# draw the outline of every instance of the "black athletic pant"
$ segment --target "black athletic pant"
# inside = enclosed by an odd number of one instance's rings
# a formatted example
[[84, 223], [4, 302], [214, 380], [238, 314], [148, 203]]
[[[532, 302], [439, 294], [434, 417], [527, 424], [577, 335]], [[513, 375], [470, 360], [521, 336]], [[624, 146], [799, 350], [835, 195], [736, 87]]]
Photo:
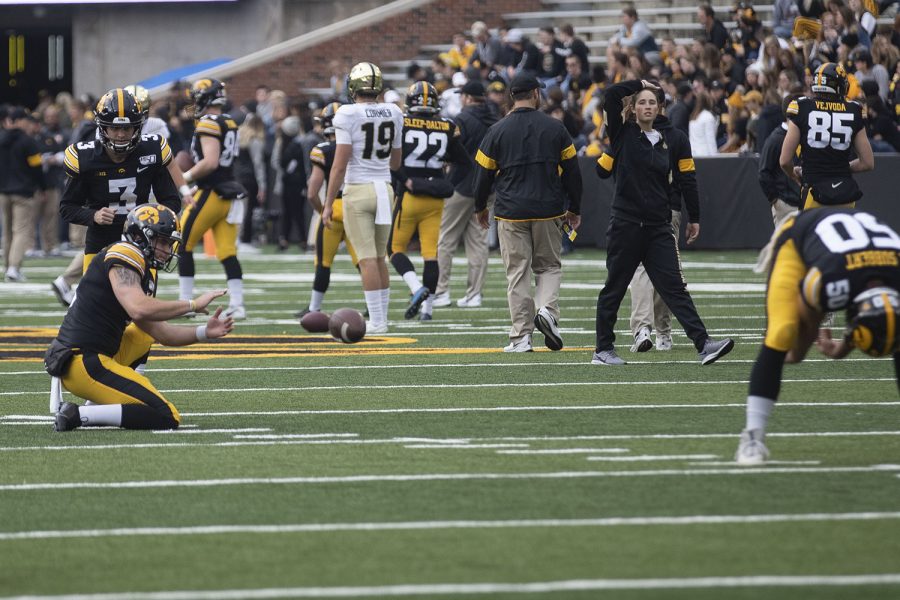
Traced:
[[642, 262], [652, 283], [694, 344], [698, 351], [702, 350], [708, 335], [688, 292], [682, 275], [676, 240], [671, 224], [645, 225], [612, 218], [607, 233], [607, 280], [598, 297], [596, 313], [596, 351], [613, 350], [615, 338], [614, 328], [617, 318], [617, 313], [637, 266]]

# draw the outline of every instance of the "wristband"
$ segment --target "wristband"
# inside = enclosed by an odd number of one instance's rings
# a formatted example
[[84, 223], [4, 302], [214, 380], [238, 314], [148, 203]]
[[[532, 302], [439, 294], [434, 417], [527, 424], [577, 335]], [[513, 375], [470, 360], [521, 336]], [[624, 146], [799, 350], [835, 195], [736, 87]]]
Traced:
[[196, 304], [194, 299], [190, 299], [189, 302], [189, 312], [193, 312], [192, 313], [196, 312]]
[[198, 342], [209, 340], [206, 333], [208, 327], [205, 325], [201, 325], [196, 328], [195, 332]]
[[184, 196], [191, 196], [191, 188], [189, 185], [185, 184], [179, 187], [179, 192]]
[[194, 182], [193, 178], [190, 173], [190, 171], [187, 171], [183, 173], [183, 177], [186, 183], [189, 184]]

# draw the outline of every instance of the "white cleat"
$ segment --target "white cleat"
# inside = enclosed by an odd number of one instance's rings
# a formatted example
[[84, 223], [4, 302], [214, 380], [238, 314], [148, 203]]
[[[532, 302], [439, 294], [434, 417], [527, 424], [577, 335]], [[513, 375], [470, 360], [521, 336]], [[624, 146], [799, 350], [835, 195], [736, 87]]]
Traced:
[[735, 455], [735, 460], [738, 465], [747, 466], [760, 466], [766, 463], [770, 453], [764, 443], [765, 433], [759, 429], [751, 430], [744, 430], [741, 434], [738, 448]]
[[670, 334], [657, 333], [656, 340], [656, 349], [659, 351], [671, 351], [673, 347], [673, 342], [672, 338]]
[[457, 306], [463, 308], [474, 308], [481, 307], [482, 303], [482, 295], [479, 293], [470, 297], [466, 297], [458, 300], [457, 302]]
[[452, 302], [451, 301], [449, 292], [444, 292], [434, 296], [432, 307], [443, 307], [450, 306]]
[[223, 312], [223, 316], [230, 317], [234, 320], [241, 320], [246, 319], [246, 311], [244, 305], [239, 305], [235, 306], [230, 306]]
[[388, 332], [388, 323], [386, 322], [380, 324], [376, 324], [369, 320], [366, 324], [366, 335], [384, 334]]

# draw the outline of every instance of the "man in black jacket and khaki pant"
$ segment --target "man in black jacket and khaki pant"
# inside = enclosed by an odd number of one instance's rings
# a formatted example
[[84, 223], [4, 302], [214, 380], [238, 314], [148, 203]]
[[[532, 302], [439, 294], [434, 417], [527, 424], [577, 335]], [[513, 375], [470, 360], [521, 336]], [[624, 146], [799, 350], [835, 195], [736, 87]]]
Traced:
[[20, 269], [26, 252], [31, 248], [34, 239], [36, 206], [35, 195], [44, 193], [46, 186], [42, 168], [42, 157], [36, 141], [25, 132], [28, 116], [23, 108], [13, 107], [7, 115], [0, 115], [4, 126], [0, 131], [0, 208], [5, 266], [5, 280], [11, 282], [24, 282], [25, 278]]
[[[487, 200], [496, 178], [494, 215], [497, 220], [501, 254], [507, 271], [509, 308], [512, 324], [505, 352], [528, 352], [532, 350], [532, 333], [535, 327], [544, 334], [546, 346], [552, 350], [562, 350], [563, 342], [558, 329], [559, 313], [558, 299], [562, 273], [561, 260], [560, 228], [566, 225], [574, 231], [580, 223], [581, 177], [574, 146], [563, 124], [538, 110], [541, 84], [531, 75], [519, 74], [511, 80], [510, 91], [514, 104], [513, 110], [503, 119], [491, 127], [476, 154], [475, 209], [484, 229], [488, 226]], [[531, 273], [535, 279], [534, 298], [531, 291]]]

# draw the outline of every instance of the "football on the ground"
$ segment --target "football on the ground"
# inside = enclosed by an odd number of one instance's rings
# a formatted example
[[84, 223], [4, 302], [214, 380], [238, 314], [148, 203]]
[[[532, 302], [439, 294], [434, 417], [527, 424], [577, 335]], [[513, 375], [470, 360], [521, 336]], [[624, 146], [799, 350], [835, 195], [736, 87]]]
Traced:
[[349, 308], [342, 308], [335, 311], [331, 317], [329, 323], [329, 330], [332, 336], [337, 340], [346, 343], [355, 343], [363, 339], [366, 331], [366, 325], [365, 320], [361, 314], [356, 310]]
[[326, 333], [329, 329], [329, 322], [330, 316], [326, 313], [319, 311], [311, 311], [304, 315], [300, 320], [300, 324], [307, 332], [314, 333]]

